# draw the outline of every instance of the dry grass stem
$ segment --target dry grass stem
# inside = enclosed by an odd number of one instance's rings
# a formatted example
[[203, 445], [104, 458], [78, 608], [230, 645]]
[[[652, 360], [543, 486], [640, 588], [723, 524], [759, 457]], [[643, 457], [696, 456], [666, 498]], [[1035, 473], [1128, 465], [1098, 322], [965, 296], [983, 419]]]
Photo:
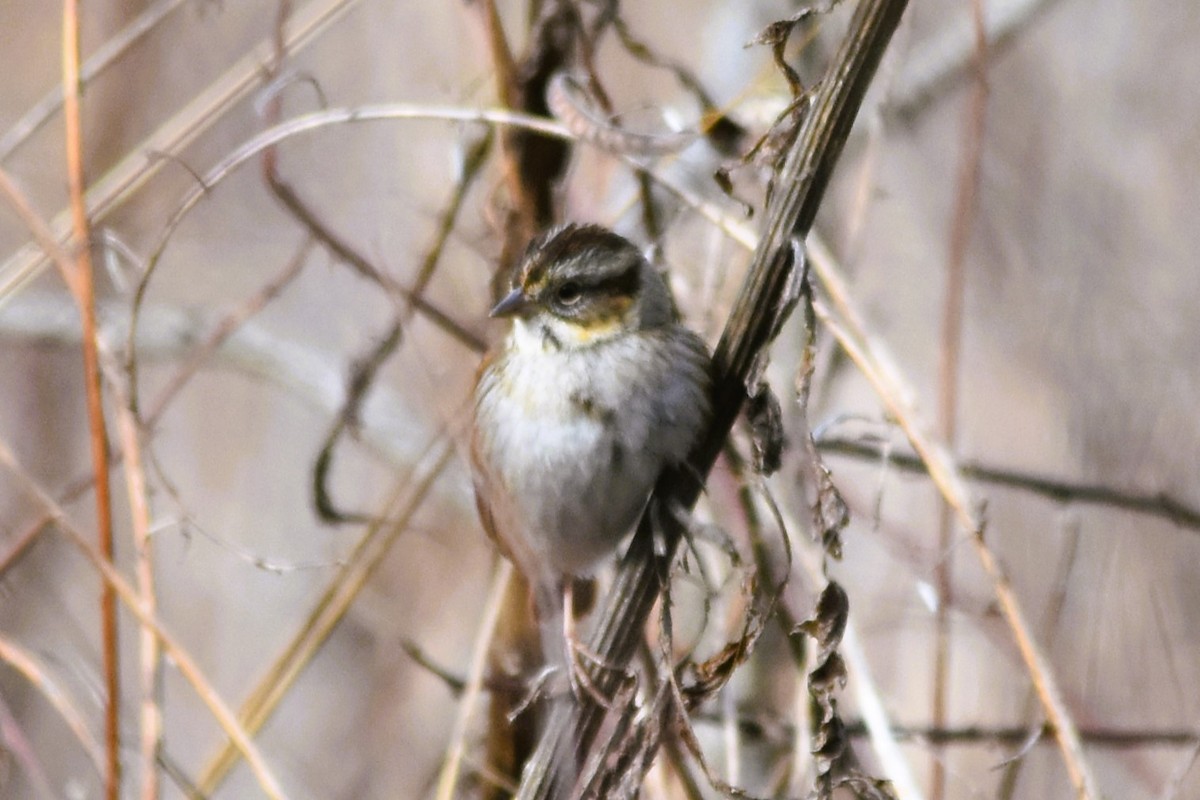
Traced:
[[[972, 0], [972, 16], [975, 44], [973, 64], [975, 77], [962, 134], [962, 144], [948, 248], [943, 295], [938, 370], [938, 403], [939, 435], [944, 445], [953, 452], [957, 449], [961, 352], [963, 335], [963, 308], [965, 300], [967, 251], [977, 207], [988, 92], [987, 81], [987, 41], [982, 0]], [[947, 720], [947, 698], [951, 682], [952, 635], [951, 610], [954, 604], [954, 560], [949, 555], [954, 537], [952, 514], [948, 503], [943, 500], [939, 512], [939, 557], [935, 569], [938, 602], [934, 611], [936, 632], [932, 692], [932, 722], [935, 727], [945, 727]], [[935, 748], [932, 760], [931, 800], [943, 800], [946, 780], [943, 754]]]
[[893, 730], [894, 726], [887, 712], [885, 705], [872, 676], [872, 672], [855, 626], [851, 622], [847, 627], [842, 641], [841, 652], [846, 659], [849, 671], [853, 676], [852, 684], [855, 696], [883, 774], [891, 783], [898, 800], [923, 800], [924, 796], [900, 748]]
[[435, 796], [436, 800], [453, 800], [461, 770], [469, 732], [469, 725], [480, 697], [489, 648], [492, 642], [503, 601], [513, 571], [511, 563], [505, 559], [501, 559], [494, 574], [477, 632], [467, 673], [465, 689], [460, 698], [458, 710], [446, 757], [439, 775]]
[[[154, 617], [158, 615], [153, 542], [151, 534], [149, 495], [142, 458], [142, 445], [137, 421], [129, 406], [126, 393], [120, 389], [121, 382], [116, 373], [116, 359], [106, 353], [106, 366], [117, 401], [117, 427], [128, 498], [135, 559], [136, 584], [145, 610]], [[159, 704], [161, 689], [161, 656], [158, 639], [153, 630], [143, 625], [139, 634], [139, 679], [141, 695], [139, 766], [142, 800], [156, 800], [159, 795], [158, 765], [163, 725], [163, 714]]]
[[[93, 266], [91, 256], [91, 225], [84, 199], [85, 186], [80, 98], [78, 0], [64, 0], [62, 59], [66, 161], [75, 259], [72, 287], [79, 310], [83, 332], [82, 351], [90, 450], [95, 484], [96, 533], [100, 558], [111, 563], [114, 551], [107, 431], [102, 400]], [[116, 597], [111, 587], [106, 584], [101, 587], [100, 608], [102, 665], [105, 685], [106, 798], [118, 800], [121, 790], [120, 721], [120, 676]]]
[[17, 535], [6, 551], [0, 554], [0, 580], [2, 580], [7, 572], [15, 566], [37, 540], [40, 535], [53, 520], [49, 515], [43, 515], [25, 529], [22, 533]]
[[151, 271], [164, 250], [171, 234], [185, 215], [216, 185], [244, 163], [286, 139], [331, 126], [384, 121], [415, 120], [485, 124], [520, 128], [554, 138], [571, 139], [570, 133], [560, 124], [542, 117], [500, 109], [473, 109], [449, 106], [394, 103], [365, 105], [352, 108], [333, 108], [293, 117], [256, 135], [232, 151], [202, 176], [201, 184], [188, 192], [172, 214], [149, 260]]

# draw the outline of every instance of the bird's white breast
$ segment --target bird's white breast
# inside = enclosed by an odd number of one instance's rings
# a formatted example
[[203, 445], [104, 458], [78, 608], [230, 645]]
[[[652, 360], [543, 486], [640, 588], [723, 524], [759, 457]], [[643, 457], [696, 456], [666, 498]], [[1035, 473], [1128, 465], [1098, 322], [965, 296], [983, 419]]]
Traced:
[[661, 469], [686, 457], [706, 416], [703, 381], [697, 377], [696, 339], [689, 334], [682, 344], [666, 336], [621, 336], [590, 348], [554, 348], [529, 324], [517, 320], [504, 353], [481, 377], [477, 414], [491, 432], [481, 454], [495, 489], [505, 495], [492, 501], [497, 533], [510, 544], [522, 568], [570, 574], [586, 573], [600, 557], [609, 553], [634, 524]]

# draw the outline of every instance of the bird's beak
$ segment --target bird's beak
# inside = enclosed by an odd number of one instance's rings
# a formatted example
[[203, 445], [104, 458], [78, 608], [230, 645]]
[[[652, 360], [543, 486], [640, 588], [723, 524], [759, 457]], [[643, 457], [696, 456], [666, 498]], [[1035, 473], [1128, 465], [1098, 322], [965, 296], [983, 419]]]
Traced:
[[528, 296], [519, 287], [512, 290], [491, 309], [489, 316], [493, 318], [500, 317], [507, 317], [521, 312], [532, 304]]

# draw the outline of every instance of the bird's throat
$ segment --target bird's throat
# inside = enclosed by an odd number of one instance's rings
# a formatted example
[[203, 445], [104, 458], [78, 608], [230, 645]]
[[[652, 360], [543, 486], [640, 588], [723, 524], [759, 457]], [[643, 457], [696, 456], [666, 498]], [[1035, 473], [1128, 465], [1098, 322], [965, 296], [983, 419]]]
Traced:
[[521, 353], [551, 352], [585, 348], [616, 337], [627, 329], [621, 318], [607, 318], [583, 323], [561, 319], [550, 315], [540, 315], [535, 318], [514, 320], [511, 338], [512, 347]]

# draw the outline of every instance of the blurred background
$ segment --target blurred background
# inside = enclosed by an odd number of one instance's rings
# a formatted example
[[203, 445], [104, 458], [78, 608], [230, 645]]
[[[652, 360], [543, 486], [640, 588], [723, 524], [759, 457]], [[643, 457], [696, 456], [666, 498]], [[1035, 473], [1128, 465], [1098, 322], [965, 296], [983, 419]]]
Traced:
[[[438, 119], [437, 108], [489, 109], [498, 103], [482, 1], [294, 0], [282, 28], [276, 0], [101, 0], [82, 9], [83, 134], [102, 342], [112, 354], [105, 398], [115, 449], [122, 397], [137, 392], [153, 554], [138, 559], [124, 467], [113, 466], [116, 565], [132, 584], [151, 565], [159, 619], [235, 712], [275, 686], [255, 742], [290, 798], [430, 797], [451, 739], [460, 697], [443, 675], [464, 676], [497, 559], [477, 524], [463, 446], [479, 345], [503, 334], [485, 319], [503, 239], [504, 179], [485, 125]], [[972, 2], [912, 0], [869, 94], [815, 227], [839, 265], [871, 338], [907, 386], [920, 419], [971, 472], [970, 494], [1084, 740], [1084, 756], [1104, 797], [1200, 798], [1200, 483], [1200, 282], [1195, 269], [1200, 248], [1200, 7], [1188, 3], [989, 0], [982, 22], [989, 46], [981, 82]], [[869, 383], [820, 328], [809, 420], [852, 515], [842, 557], [828, 571], [846, 589], [864, 661], [854, 663], [839, 706], [866, 772], [885, 778], [909, 770], [915, 797], [1072, 797], [1066, 770], [1005, 621], [966, 531], [942, 524], [939, 496], [925, 475], [885, 456], [911, 452]], [[104, 707], [98, 573], [61, 528], [96, 536], [77, 309], [58, 272], [39, 256], [29, 229], [7, 203], [0, 217], [0, 440], [19, 463], [0, 474], [0, 797], [100, 798]], [[578, 146], [555, 202], [560, 218], [604, 223], [657, 250], [687, 321], [715, 345], [749, 254], [686, 204], [662, 194], [653, 229], [640, 213], [638, 180], [618, 156]], [[622, 4], [619, 15], [642, 43], [691, 71], [750, 147], [789, 101], [767, 46], [745, 47], [767, 24], [799, 10], [788, 2]], [[39, 0], [0, 2], [0, 163], [42, 218], [70, 232], [61, 85], [62, 8]], [[774, 628], [697, 727], [714, 772], [760, 796], [800, 796], [805, 766], [792, 762], [805, 682]], [[244, 763], [218, 767], [225, 734], [170, 657], [152, 699], [161, 713], [160, 796], [258, 797], [262, 790]], [[707, 111], [670, 71], [638, 60], [610, 33], [594, 55], [620, 124], [643, 131], [698, 128]], [[737, 200], [725, 197], [711, 173], [735, 159], [706, 138], [654, 165], [750, 229], [740, 199], [761, 208], [762, 165], [734, 169]], [[809, 514], [798, 488], [796, 379], [804, 333], [796, 319], [776, 342], [770, 375], [793, 445], [780, 473], [750, 482], [774, 493], [788, 520]], [[432, 118], [329, 124], [281, 140], [271, 189], [260, 153], [226, 170], [231, 154], [271, 125], [321, 109], [400, 103]], [[141, 790], [139, 625], [123, 607], [120, 618], [124, 795]], [[810, 86], [838, 44], [851, 2], [791, 39], [787, 54]], [[719, 463], [699, 514], [748, 551], [734, 471]], [[863, 691], [881, 701], [900, 747], [901, 764], [882, 761], [861, 729]], [[786, 599], [803, 619], [819, 589], [803, 524], [790, 529], [799, 553]], [[329, 499], [340, 511], [388, 521], [325, 523], [315, 511], [313, 469], [330, 440]], [[283, 185], [358, 255], [336, 252], [281, 200]], [[354, 374], [390, 341], [354, 420], [342, 413]], [[525, 3], [497, 4], [516, 54], [528, 47]], [[729, 637], [688, 616], [686, 587], [676, 598], [680, 638]], [[135, 293], [155, 257], [136, 328], [132, 385], [125, 358]], [[481, 772], [477, 724], [467, 731], [465, 773]], [[52, 521], [29, 484], [61, 503], [67, 521]], [[665, 777], [647, 784], [645, 797], [683, 797]], [[421, 287], [425, 304], [414, 312], [408, 291]], [[716, 598], [736, 606], [736, 585]], [[582, 3], [589, 18], [609, 3]]]

